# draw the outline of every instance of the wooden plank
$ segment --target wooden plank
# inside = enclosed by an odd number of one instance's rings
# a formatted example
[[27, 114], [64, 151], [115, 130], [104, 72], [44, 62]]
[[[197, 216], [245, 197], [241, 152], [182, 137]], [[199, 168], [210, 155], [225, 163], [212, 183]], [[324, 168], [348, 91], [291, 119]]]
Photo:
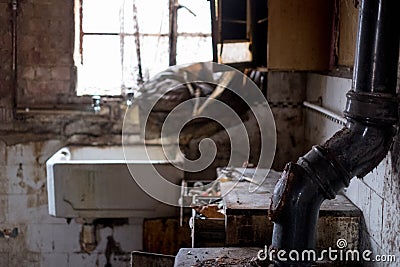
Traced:
[[[220, 183], [221, 195], [223, 197], [225, 212], [226, 215], [237, 214], [237, 213], [244, 214], [247, 210], [251, 210], [252, 214], [259, 212], [259, 213], [264, 214], [268, 211], [270, 204], [270, 197], [272, 196], [275, 185], [281, 174], [272, 170], [270, 173], [268, 169], [258, 169], [254, 176], [254, 180], [259, 182], [262, 185], [257, 188], [257, 186], [248, 182], [229, 181]], [[253, 176], [254, 169], [247, 169], [245, 173], [243, 168], [237, 168], [240, 172], [244, 172], [245, 175], [251, 177]], [[220, 176], [222, 170], [218, 170]], [[250, 192], [255, 189], [257, 189], [253, 192]]]
[[[227, 246], [261, 246], [271, 244], [273, 224], [268, 217], [268, 211], [270, 206], [270, 202], [276, 182], [279, 178], [279, 173], [275, 172], [268, 173], [267, 169], [260, 169], [258, 175], [257, 180], [266, 177], [260, 187], [254, 192], [249, 191], [250, 182], [237, 182], [233, 181], [221, 182], [221, 194], [223, 198], [226, 217], [226, 237], [225, 242]], [[339, 195], [333, 200], [325, 200], [321, 206], [318, 224], [318, 229], [317, 248], [334, 247], [338, 238], [345, 238], [348, 242], [350, 247], [356, 249], [358, 245], [360, 222], [362, 215], [361, 211], [343, 195]], [[251, 176], [251, 170], [247, 169], [247, 175]], [[238, 168], [239, 172], [243, 172], [243, 168]], [[221, 169], [218, 169], [219, 175], [221, 175]]]
[[163, 254], [174, 255], [178, 252], [179, 248], [184, 247], [190, 247], [191, 245], [190, 229], [188, 221], [188, 217], [184, 217], [182, 228], [180, 225], [179, 218], [165, 218], [145, 219], [143, 225], [143, 250], [147, 252]]
[[223, 198], [226, 217], [226, 237], [225, 242], [227, 246], [263, 246], [271, 243], [272, 230], [273, 226], [272, 222], [268, 218], [268, 211], [270, 204], [270, 196], [272, 196], [275, 185], [280, 176], [280, 173], [266, 169], [259, 169], [254, 174], [254, 169], [248, 169], [244, 172], [244, 169], [238, 168], [239, 171], [244, 173], [248, 177], [253, 177], [260, 185], [259, 187], [248, 182], [235, 182], [237, 181], [221, 182], [220, 187]]
[[271, 240], [273, 227], [273, 223], [269, 219], [266, 212], [264, 215], [250, 215], [252, 214], [244, 215], [228, 215], [226, 218], [226, 235], [225, 242], [227, 246], [257, 246], [262, 247], [267, 244], [271, 244]]
[[175, 258], [175, 257], [176, 256], [151, 253], [142, 252], [138, 251], [133, 251], [131, 254], [131, 267], [170, 267], [174, 266]]
[[[249, 210], [253, 214], [264, 214], [269, 211], [271, 197], [272, 197], [276, 182], [278, 181], [280, 173], [273, 171], [270, 172], [266, 169], [259, 169], [255, 180], [264, 181], [259, 188], [253, 192], [251, 192], [252, 185], [247, 182], [241, 182], [233, 181], [221, 182], [220, 186], [221, 190], [221, 195], [223, 198], [226, 215], [241, 214], [247, 214]], [[343, 195], [337, 195], [336, 199], [324, 201], [321, 206], [320, 213], [321, 216], [361, 216], [361, 211]], [[251, 169], [247, 169], [247, 175], [251, 177]], [[241, 172], [243, 172], [243, 168], [236, 168]], [[219, 169], [217, 174], [221, 175], [221, 170]]]
[[193, 214], [192, 244], [192, 247], [220, 247], [225, 245], [225, 219], [217, 218], [219, 219], [207, 218], [199, 218]]

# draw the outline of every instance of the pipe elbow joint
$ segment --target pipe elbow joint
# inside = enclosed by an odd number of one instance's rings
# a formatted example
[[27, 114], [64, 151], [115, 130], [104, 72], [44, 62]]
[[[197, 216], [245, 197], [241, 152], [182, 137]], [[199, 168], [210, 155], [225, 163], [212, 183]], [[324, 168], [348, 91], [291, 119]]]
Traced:
[[373, 125], [349, 121], [348, 126], [337, 133], [322, 146], [334, 160], [347, 176], [350, 179], [354, 177], [362, 178], [376, 167], [386, 155], [392, 143], [395, 132], [395, 128], [391, 125]]

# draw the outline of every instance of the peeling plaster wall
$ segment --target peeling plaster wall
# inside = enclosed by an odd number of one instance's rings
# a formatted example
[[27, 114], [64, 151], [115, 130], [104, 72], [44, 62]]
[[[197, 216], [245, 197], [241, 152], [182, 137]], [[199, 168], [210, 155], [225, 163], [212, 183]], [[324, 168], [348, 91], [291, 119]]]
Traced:
[[[107, 253], [111, 251], [110, 262], [112, 266], [129, 266], [130, 256], [130, 251], [142, 249], [142, 219], [130, 218], [126, 224], [111, 227], [97, 226], [96, 234], [98, 243], [94, 251], [88, 253], [84, 252], [80, 244], [80, 236], [82, 229], [83, 221], [77, 219], [68, 223], [66, 219], [51, 217], [48, 213], [45, 162], [49, 156], [62, 147], [63, 143], [57, 140], [43, 141], [9, 145], [0, 140], [0, 231], [17, 228], [18, 232], [16, 237], [0, 238], [0, 266], [105, 266], [107, 262]], [[118, 250], [110, 250], [111, 241], [117, 242]], [[117, 255], [122, 251], [123, 255]]]
[[[374, 255], [397, 255], [397, 262], [387, 263], [365, 263], [366, 266], [397, 266], [400, 259], [400, 160], [400, 133], [396, 133], [395, 140], [386, 158], [370, 173], [362, 179], [354, 178], [351, 182], [349, 188], [345, 189], [345, 195], [357, 206], [362, 210], [364, 218], [360, 235], [360, 246], [361, 250], [366, 249], [372, 250]], [[351, 79], [347, 79], [316, 74], [309, 74], [307, 78], [307, 101], [314, 101], [321, 97], [323, 106], [328, 109], [342, 115], [346, 101], [346, 93], [351, 87]], [[313, 111], [305, 110], [305, 151], [307, 151], [315, 144], [321, 144], [334, 133], [342, 127], [338, 124]]]

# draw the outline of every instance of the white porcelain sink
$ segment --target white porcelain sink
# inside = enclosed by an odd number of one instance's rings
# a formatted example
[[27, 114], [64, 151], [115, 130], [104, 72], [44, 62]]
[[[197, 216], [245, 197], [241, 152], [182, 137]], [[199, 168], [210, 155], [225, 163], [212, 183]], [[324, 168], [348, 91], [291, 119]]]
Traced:
[[[161, 146], [142, 146], [132, 146], [124, 147], [126, 155], [129, 155], [129, 160], [125, 161], [123, 146], [72, 146], [62, 148], [57, 152], [46, 162], [49, 208], [49, 214], [57, 217], [70, 218], [78, 217], [85, 218], [110, 218], [133, 217], [149, 217], [170, 216], [177, 212], [177, 208], [163, 203], [153, 198], [144, 192], [133, 179], [129, 169], [133, 169], [140, 173], [142, 179], [150, 181], [157, 179], [154, 173], [154, 169], [160, 172], [172, 183], [178, 185], [183, 178], [183, 171], [172, 165], [165, 157]], [[173, 192], [163, 192], [171, 199], [179, 200], [179, 191], [174, 190]]]

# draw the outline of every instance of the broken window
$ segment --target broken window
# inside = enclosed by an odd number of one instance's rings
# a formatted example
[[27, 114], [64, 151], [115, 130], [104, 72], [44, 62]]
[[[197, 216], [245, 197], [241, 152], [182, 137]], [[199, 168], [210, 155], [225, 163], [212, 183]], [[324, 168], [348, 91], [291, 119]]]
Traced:
[[[76, 0], [76, 27], [75, 60], [77, 68], [77, 95], [122, 95], [125, 90], [138, 88], [142, 82], [147, 80], [159, 72], [165, 70], [169, 64], [169, 31], [170, 27], [169, 0]], [[177, 5], [178, 13], [177, 26], [176, 63], [180, 64], [212, 60], [211, 22], [209, 1], [205, 0], [180, 0]]]

